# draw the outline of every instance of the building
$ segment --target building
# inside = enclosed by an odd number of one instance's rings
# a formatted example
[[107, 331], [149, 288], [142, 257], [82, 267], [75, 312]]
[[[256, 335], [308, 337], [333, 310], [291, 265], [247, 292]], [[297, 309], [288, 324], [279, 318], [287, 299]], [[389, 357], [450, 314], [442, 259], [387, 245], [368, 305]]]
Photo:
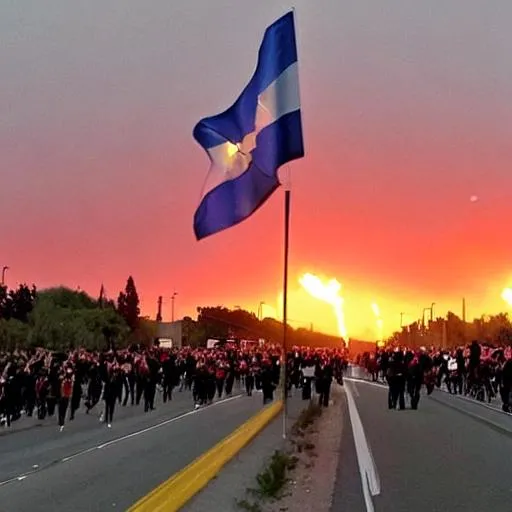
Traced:
[[156, 322], [156, 338], [159, 339], [172, 340], [172, 346], [180, 348], [184, 345], [184, 321], [182, 320], [171, 322]]

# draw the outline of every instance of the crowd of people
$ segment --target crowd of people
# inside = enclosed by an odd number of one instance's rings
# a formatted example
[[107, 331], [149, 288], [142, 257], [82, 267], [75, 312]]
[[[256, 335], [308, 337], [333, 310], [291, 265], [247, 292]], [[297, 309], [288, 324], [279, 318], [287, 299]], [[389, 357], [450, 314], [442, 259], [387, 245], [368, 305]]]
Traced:
[[405, 393], [410, 396], [411, 408], [416, 409], [419, 402], [421, 385], [425, 385], [429, 394], [435, 389], [444, 386], [449, 393], [469, 396], [481, 401], [491, 402], [496, 398], [500, 397], [503, 411], [512, 413], [512, 347], [493, 346], [489, 344], [473, 341], [470, 345], [449, 349], [439, 349], [422, 347], [418, 350], [403, 348], [386, 349], [364, 354], [359, 363], [366, 368], [374, 380], [384, 379], [389, 385], [389, 395], [388, 404], [390, 408], [405, 408]]
[[[73, 421], [78, 410], [83, 410], [87, 414], [96, 409], [101, 421], [111, 428], [116, 407], [143, 406], [146, 413], [154, 410], [157, 390], [161, 393], [164, 404], [172, 399], [174, 390], [191, 393], [192, 407], [198, 408], [212, 403], [215, 397], [230, 396], [235, 386], [244, 388], [247, 395], [252, 395], [254, 389], [261, 391], [264, 404], [272, 401], [280, 381], [282, 352], [280, 346], [252, 344], [242, 347], [236, 344], [226, 344], [212, 348], [162, 348], [156, 343], [152, 347], [134, 346], [127, 349], [97, 352], [78, 349], [65, 352], [54, 352], [41, 348], [4, 353], [0, 352], [0, 424], [9, 427], [23, 416], [35, 418], [41, 421], [56, 417], [59, 429], [63, 430], [67, 421]], [[328, 405], [332, 379], [342, 379], [342, 367], [347, 362], [341, 350], [294, 348], [287, 352], [287, 388], [310, 386], [313, 377], [320, 402], [324, 406]], [[303, 379], [305, 372], [309, 377]]]

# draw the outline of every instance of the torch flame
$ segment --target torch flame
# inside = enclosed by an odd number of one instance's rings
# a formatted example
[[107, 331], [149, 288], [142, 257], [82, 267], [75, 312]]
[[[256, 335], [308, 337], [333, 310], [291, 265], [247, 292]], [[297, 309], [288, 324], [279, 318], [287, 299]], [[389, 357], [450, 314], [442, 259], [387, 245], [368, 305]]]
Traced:
[[348, 345], [348, 335], [345, 320], [343, 307], [344, 305], [344, 300], [339, 293], [341, 289], [341, 285], [336, 279], [332, 279], [325, 285], [320, 278], [310, 273], [306, 273], [298, 280], [303, 287], [312, 297], [325, 302], [332, 306], [337, 321], [339, 334]]
[[376, 318], [376, 322], [378, 335], [378, 345], [381, 346], [383, 345], [383, 321], [381, 317], [380, 310], [379, 306], [375, 303], [372, 303], [371, 307]]
[[508, 305], [512, 307], [512, 288], [505, 288], [503, 291], [501, 296], [504, 301], [507, 302]]

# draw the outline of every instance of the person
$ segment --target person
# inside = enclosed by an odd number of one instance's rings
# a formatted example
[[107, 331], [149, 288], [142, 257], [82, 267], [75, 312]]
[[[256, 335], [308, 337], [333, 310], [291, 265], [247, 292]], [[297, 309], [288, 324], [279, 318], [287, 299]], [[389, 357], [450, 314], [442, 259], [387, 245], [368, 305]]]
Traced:
[[502, 372], [500, 392], [502, 400], [502, 407], [503, 411], [508, 413], [512, 413], [511, 392], [512, 394], [512, 359], [507, 359], [503, 365]]
[[400, 410], [405, 409], [405, 370], [404, 359], [402, 351], [396, 350], [393, 354], [388, 366], [387, 375], [387, 379], [389, 388], [388, 393], [388, 409], [396, 409], [398, 403]]
[[332, 382], [333, 370], [332, 366], [329, 360], [325, 360], [321, 363], [319, 373], [317, 378], [319, 379], [319, 405], [324, 407], [328, 407], [329, 403], [330, 395], [330, 391]]
[[315, 370], [314, 366], [303, 366], [302, 371], [302, 400], [310, 400], [312, 393], [312, 382], [315, 376]]
[[41, 370], [38, 377], [36, 381], [36, 398], [37, 412], [37, 416], [39, 420], [44, 420], [47, 412], [46, 408], [46, 404], [49, 387], [48, 378], [47, 378], [45, 370]]
[[417, 410], [420, 399], [420, 392], [424, 379], [424, 369], [423, 362], [421, 359], [421, 354], [409, 352], [406, 357], [407, 368], [406, 377], [406, 381], [407, 391], [410, 397], [411, 407], [412, 410]]
[[274, 383], [274, 376], [271, 365], [271, 362], [265, 359], [262, 363], [262, 368], [260, 377], [261, 379], [261, 384], [263, 395], [263, 405], [273, 401], [274, 397], [274, 391], [276, 387]]
[[103, 397], [105, 404], [104, 421], [107, 425], [110, 429], [112, 425], [116, 401], [118, 397], [118, 388], [120, 369], [113, 363], [107, 363], [104, 376], [104, 382]]
[[252, 396], [252, 394], [254, 387], [254, 376], [255, 370], [252, 364], [251, 365], [247, 367], [247, 369], [244, 374], [245, 376], [245, 383], [247, 396]]
[[72, 368], [67, 368], [64, 374], [61, 378], [60, 395], [58, 402], [58, 422], [60, 431], [62, 432], [64, 428], [66, 415], [73, 392], [74, 382], [74, 377]]

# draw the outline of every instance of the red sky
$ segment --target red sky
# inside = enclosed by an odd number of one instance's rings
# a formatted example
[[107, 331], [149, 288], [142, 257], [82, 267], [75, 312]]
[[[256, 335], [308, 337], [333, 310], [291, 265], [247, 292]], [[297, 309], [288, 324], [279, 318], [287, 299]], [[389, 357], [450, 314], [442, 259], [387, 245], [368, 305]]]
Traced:
[[[202, 117], [220, 112], [234, 100], [253, 72], [257, 51], [264, 28], [290, 7], [286, 1], [264, 8], [246, 0], [217, 0], [215, 9], [205, 9], [206, 2], [155, 2], [149, 6], [130, 0], [109, 9], [96, 0], [79, 12], [73, 5], [39, 9], [15, 3], [0, 6], [0, 60], [4, 63], [1, 88], [0, 265], [9, 265], [8, 284], [33, 281], [41, 287], [63, 284], [97, 294], [103, 281], [109, 294], [115, 298], [130, 273], [135, 277], [145, 313], [154, 317], [157, 297], [177, 291], [176, 315], [193, 314], [196, 305], [239, 305], [256, 311], [261, 300], [276, 307], [282, 279], [283, 195], [281, 189], [248, 222], [198, 243], [193, 237], [192, 220], [209, 162], [191, 136], [193, 125]], [[321, 9], [307, 1], [296, 1], [306, 158], [292, 164], [292, 202], [290, 318], [329, 332], [337, 330], [331, 308], [308, 297], [297, 282], [302, 273], [310, 272], [342, 282], [349, 334], [371, 338], [377, 335], [370, 303], [380, 304], [386, 333], [396, 329], [402, 311], [411, 322], [433, 301], [439, 314], [460, 310], [461, 297], [466, 296], [469, 317], [504, 309], [501, 288], [512, 284], [510, 253], [512, 245], [506, 222], [511, 213], [512, 109], [511, 35], [508, 27], [512, 6], [506, 3], [487, 5], [484, 13], [476, 0], [462, 0], [437, 6], [421, 2], [367, 0], [350, 4], [327, 2]], [[164, 315], [170, 317], [170, 298], [166, 298]]]

